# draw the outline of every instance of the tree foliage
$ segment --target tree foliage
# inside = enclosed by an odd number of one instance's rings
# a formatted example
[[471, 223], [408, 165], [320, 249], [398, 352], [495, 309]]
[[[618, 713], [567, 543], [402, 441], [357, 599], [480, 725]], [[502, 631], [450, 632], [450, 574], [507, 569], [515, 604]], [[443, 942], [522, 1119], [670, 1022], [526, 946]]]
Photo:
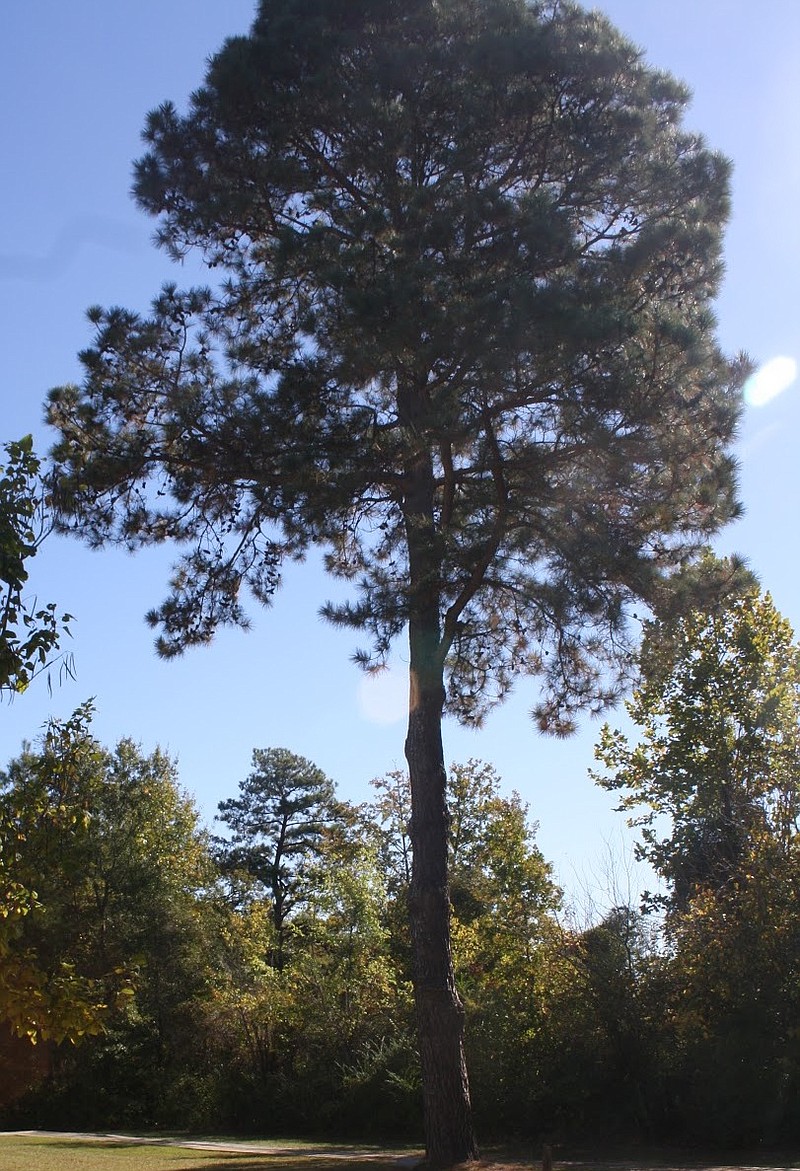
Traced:
[[30, 435], [21, 440], [5, 444], [6, 462], [0, 469], [0, 692], [18, 693], [25, 690], [33, 678], [48, 666], [64, 634], [69, 634], [70, 614], [59, 615], [54, 602], [39, 606], [26, 598], [25, 592], [29, 576], [28, 564], [37, 551], [46, 530], [43, 514], [43, 492], [40, 480], [40, 462], [34, 453]]
[[[452, 812], [449, 830], [449, 863], [453, 958], [467, 1020], [467, 1046], [477, 1114], [485, 1132], [500, 1136], [506, 1123], [511, 1126], [533, 1097], [528, 1069], [530, 1051], [526, 1044], [540, 1016], [544, 951], [556, 944], [555, 915], [562, 896], [535, 841], [536, 828], [518, 794], [503, 797], [500, 778], [491, 765], [472, 759], [464, 764], [453, 763], [448, 771], [448, 805]], [[408, 901], [413, 854], [408, 832], [411, 806], [409, 774], [395, 770], [373, 781], [377, 798], [366, 807], [368, 827], [378, 834], [378, 850], [387, 878], [391, 951], [401, 969], [409, 972]]]
[[467, 1016], [466, 1044], [477, 1116], [484, 1132], [499, 1138], [515, 1126], [514, 1119], [525, 1111], [535, 1093], [528, 1068], [531, 1056], [528, 1041], [541, 1017], [543, 955], [555, 942], [555, 915], [562, 897], [535, 839], [537, 825], [530, 821], [528, 808], [515, 792], [509, 797], [502, 796], [500, 778], [491, 766], [472, 759], [465, 765], [453, 764], [448, 776], [451, 810], [451, 895], [453, 903], [453, 957]]
[[[502, 924], [524, 908], [530, 914], [542, 914], [556, 905], [560, 893], [551, 878], [551, 870], [535, 843], [536, 826], [529, 823], [528, 810], [516, 792], [509, 798], [502, 796], [500, 777], [491, 765], [471, 758], [466, 764], [453, 763], [448, 771], [447, 799], [451, 814], [449, 833], [449, 858], [450, 892], [455, 916], [466, 925], [481, 917], [490, 930], [502, 931]], [[414, 854], [408, 833], [411, 811], [409, 773], [395, 769], [372, 782], [377, 795], [365, 808], [367, 833], [377, 837], [377, 845], [392, 896], [401, 899], [408, 897]]]
[[253, 750], [253, 772], [240, 784], [240, 796], [220, 801], [218, 818], [231, 830], [230, 840], [218, 839], [218, 859], [227, 873], [242, 871], [270, 893], [279, 967], [282, 962], [286, 920], [303, 893], [308, 893], [308, 868], [321, 849], [325, 826], [335, 817], [333, 784], [322, 771], [306, 759], [285, 749], [272, 748]]
[[156, 983], [167, 984], [174, 959], [176, 923], [185, 929], [195, 889], [209, 880], [208, 862], [191, 802], [177, 790], [173, 764], [158, 750], [146, 758], [131, 741], [121, 741], [113, 753], [103, 749], [90, 733], [91, 706], [85, 704], [68, 722], [51, 722], [38, 748], [26, 747], [0, 777], [0, 874], [5, 885], [27, 897], [3, 938], [4, 959], [0, 981], [0, 1012], [16, 1031], [35, 1039], [73, 1040], [108, 1029], [121, 1014], [142, 1012], [142, 998], [153, 997]]
[[[160, 219], [160, 241], [177, 257], [193, 246], [229, 276], [221, 291], [165, 289], [148, 317], [120, 309], [92, 311], [96, 340], [83, 354], [85, 385], [53, 392], [50, 419], [61, 428], [61, 507], [92, 541], [140, 545], [172, 539], [194, 546], [177, 570], [169, 600], [151, 614], [165, 655], [210, 638], [219, 622], [245, 622], [240, 586], [267, 602], [279, 581], [280, 560], [317, 541], [326, 549], [328, 570], [352, 582], [358, 600], [326, 609], [329, 617], [367, 631], [379, 661], [405, 625], [419, 589], [408, 556], [409, 527], [422, 541], [436, 580], [451, 707], [466, 719], [478, 718], [520, 670], [546, 676], [554, 697], [541, 719], [564, 721], [598, 689], [593, 659], [609, 659], [605, 628], [621, 638], [626, 599], [655, 591], [663, 576], [736, 511], [725, 444], [732, 434], [741, 373], [716, 348], [710, 306], [720, 273], [719, 232], [727, 212], [727, 163], [679, 125], [688, 94], [677, 82], [642, 65], [641, 54], [600, 17], [567, 4], [317, 4], [263, 3], [250, 36], [232, 39], [215, 58], [185, 117], [167, 102], [149, 117], [135, 188], [140, 205]], [[431, 506], [420, 497], [423, 462]]]
[[[596, 779], [607, 789], [622, 791], [621, 810], [640, 810], [632, 822], [642, 830], [641, 852], [668, 884], [672, 905], [681, 912], [701, 890], [721, 891], [744, 882], [755, 857], [777, 865], [796, 850], [800, 796], [800, 655], [790, 625], [776, 610], [770, 596], [753, 590], [716, 612], [695, 611], [682, 620], [665, 645], [655, 625], [642, 652], [642, 681], [626, 708], [642, 736], [632, 747], [623, 733], [604, 728], [596, 754], [609, 773]], [[662, 838], [665, 817], [668, 831]]]
[[307, 761], [283, 750], [266, 750], [261, 756], [294, 764], [292, 795], [308, 794], [323, 779], [325, 814], [308, 833], [310, 802], [297, 823], [297, 847], [293, 859], [293, 900], [279, 928], [269, 885], [256, 884], [245, 900], [233, 898], [224, 922], [222, 954], [213, 1007], [222, 1055], [238, 1073], [241, 1101], [236, 1109], [240, 1124], [258, 1127], [355, 1129], [362, 1134], [407, 1132], [410, 1117], [418, 1124], [418, 1080], [408, 1089], [392, 1076], [399, 1061], [402, 1073], [414, 1068], [413, 1042], [409, 1040], [410, 986], [389, 945], [391, 921], [386, 913], [388, 876], [380, 865], [374, 841], [355, 809], [333, 799], [332, 783]]
[[[336, 801], [337, 814], [308, 843], [301, 890], [283, 924], [288, 940], [281, 965], [276, 960], [276, 928], [269, 885], [216, 881], [191, 805], [176, 787], [174, 769], [161, 753], [144, 754], [128, 741], [106, 751], [89, 734], [84, 711], [10, 762], [2, 794], [2, 878], [28, 895], [36, 871], [36, 896], [3, 936], [0, 1006], [7, 1020], [24, 1004], [20, 1032], [51, 1039], [30, 1052], [52, 1058], [50, 1075], [11, 1108], [6, 1103], [25, 1080], [8, 1081], [10, 1050], [0, 1034], [0, 1105], [7, 1126], [157, 1127], [269, 1134], [333, 1132], [362, 1139], [419, 1138], [421, 1093], [411, 998], [408, 911], [410, 880], [402, 840], [409, 813], [409, 776], [384, 777], [372, 805], [357, 809]], [[474, 760], [450, 769], [453, 953], [468, 1023], [467, 1042], [477, 1119], [487, 1136], [572, 1141], [796, 1142], [800, 1130], [797, 1038], [799, 946], [797, 836], [778, 815], [755, 819], [735, 877], [721, 881], [715, 869], [668, 911], [668, 933], [658, 944], [656, 919], [619, 902], [598, 921], [576, 926], [560, 899], [522, 802], [504, 794], [491, 767]], [[792, 636], [767, 601], [752, 594], [724, 621], [733, 660], [753, 641], [771, 653], [788, 649]], [[648, 648], [666, 671], [665, 640], [660, 635]], [[788, 709], [777, 744], [786, 742], [793, 722]], [[703, 657], [676, 638], [692, 667]], [[761, 686], [754, 671], [742, 699]], [[695, 623], [705, 641], [712, 622]]]
[[[76, 966], [72, 939], [61, 937], [56, 942], [43, 926], [52, 918], [57, 922], [64, 908], [56, 894], [56, 906], [47, 906], [50, 897], [66, 877], [70, 862], [75, 863], [74, 849], [80, 853], [88, 823], [84, 786], [96, 763], [96, 747], [86, 739], [88, 711], [80, 711], [65, 724], [50, 724], [38, 756], [29, 750], [0, 777], [0, 880], [3, 886], [4, 908], [0, 932], [0, 1015], [17, 1034], [28, 1036], [35, 1044], [39, 1039], [74, 1040], [101, 1029], [109, 1008], [106, 986], [91, 972]], [[69, 858], [65, 870], [59, 865]]]
[[800, 939], [797, 895], [800, 885], [800, 654], [789, 623], [777, 612], [770, 596], [752, 589], [719, 611], [688, 614], [664, 639], [658, 626], [652, 629], [642, 655], [643, 679], [627, 709], [641, 735], [633, 746], [622, 733], [605, 728], [596, 754], [609, 771], [599, 783], [622, 793], [621, 808], [637, 812], [632, 823], [641, 829], [640, 851], [665, 881], [666, 928], [670, 951], [665, 999], [674, 1031], [675, 1069], [683, 1080], [691, 1107], [681, 1121], [689, 1135], [742, 1143], [794, 1133], [798, 1116], [793, 1104], [800, 1079], [796, 1045], [797, 991]]

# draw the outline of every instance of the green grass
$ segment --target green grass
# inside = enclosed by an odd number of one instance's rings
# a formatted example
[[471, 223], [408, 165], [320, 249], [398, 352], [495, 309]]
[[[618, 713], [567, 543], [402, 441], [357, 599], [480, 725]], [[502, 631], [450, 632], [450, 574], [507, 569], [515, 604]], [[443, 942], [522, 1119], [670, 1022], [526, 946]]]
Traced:
[[333, 1159], [323, 1154], [295, 1153], [248, 1153], [219, 1151], [189, 1150], [167, 1144], [150, 1145], [133, 1139], [121, 1141], [101, 1141], [79, 1138], [0, 1135], [0, 1166], [3, 1171], [126, 1171], [133, 1168], [137, 1171], [268, 1171], [365, 1171], [365, 1166], [371, 1171], [397, 1171], [389, 1157], [385, 1163], [372, 1157], [339, 1158]]

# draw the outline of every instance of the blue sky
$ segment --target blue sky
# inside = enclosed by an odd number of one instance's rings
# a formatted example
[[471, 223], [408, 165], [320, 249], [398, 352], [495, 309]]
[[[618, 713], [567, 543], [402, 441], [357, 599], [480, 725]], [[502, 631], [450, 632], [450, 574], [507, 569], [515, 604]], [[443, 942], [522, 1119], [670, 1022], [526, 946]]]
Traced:
[[[144, 309], [165, 280], [192, 281], [151, 246], [154, 225], [139, 213], [128, 196], [132, 160], [141, 153], [139, 134], [147, 110], [169, 97], [180, 105], [202, 79], [205, 61], [227, 35], [247, 30], [255, 8], [251, 0], [153, 0], [104, 4], [90, 0], [7, 2], [0, 16], [0, 147], [5, 177], [0, 198], [0, 408], [2, 441], [32, 431], [42, 452], [51, 442], [41, 421], [41, 404], [49, 387], [79, 378], [77, 351], [91, 340], [84, 312], [91, 303]], [[96, 697], [96, 733], [106, 744], [129, 735], [149, 750], [158, 743], [177, 757], [181, 778], [207, 818], [247, 773], [253, 747], [285, 746], [312, 759], [336, 781], [343, 796], [359, 801], [369, 796], [369, 779], [403, 763], [404, 647], [398, 647], [398, 672], [370, 690], [349, 659], [353, 638], [316, 618], [329, 587], [313, 562], [291, 568], [273, 608], [253, 611], [252, 632], [223, 631], [213, 646], [167, 664], [156, 659], [142, 614], [162, 598], [170, 553], [161, 549], [131, 557], [117, 551], [90, 552], [77, 543], [51, 539], [32, 566], [32, 585], [41, 600], [53, 599], [76, 616], [72, 645], [78, 678], [48, 692], [42, 680], [0, 713], [0, 762], [7, 762], [50, 716], [67, 716], [84, 698]], [[745, 350], [761, 363], [780, 355], [800, 360], [800, 4], [789, 0], [646, 0], [609, 0], [600, 6], [660, 66], [687, 80], [695, 96], [686, 122], [734, 160], [734, 212], [726, 243], [727, 276], [718, 305], [720, 338], [728, 351]], [[563, 743], [540, 738], [528, 716], [536, 689], [523, 683], [478, 733], [446, 725], [446, 751], [451, 761], [476, 756], [495, 764], [507, 789], [518, 789], [540, 824], [539, 842], [568, 889], [599, 880], [608, 851], [621, 851], [621, 816], [613, 812], [613, 797], [596, 789], [587, 777], [599, 724], [587, 721], [576, 737]], [[796, 630], [800, 628], [800, 560], [798, 542], [800, 390], [795, 384], [769, 403], [744, 413], [738, 449], [745, 519], [721, 535], [719, 549], [744, 553]]]

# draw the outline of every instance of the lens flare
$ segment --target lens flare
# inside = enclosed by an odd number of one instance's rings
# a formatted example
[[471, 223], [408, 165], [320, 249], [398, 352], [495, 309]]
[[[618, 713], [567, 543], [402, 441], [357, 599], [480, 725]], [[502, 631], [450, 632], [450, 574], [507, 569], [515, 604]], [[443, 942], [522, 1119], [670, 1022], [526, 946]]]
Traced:
[[388, 726], [406, 718], [408, 710], [408, 674], [401, 669], [390, 669], [363, 677], [360, 681], [358, 689], [358, 703], [361, 716], [370, 723]]
[[781, 394], [793, 384], [797, 375], [797, 362], [793, 358], [781, 356], [771, 360], [757, 370], [747, 380], [744, 387], [744, 398], [748, 405], [755, 407], [763, 406]]

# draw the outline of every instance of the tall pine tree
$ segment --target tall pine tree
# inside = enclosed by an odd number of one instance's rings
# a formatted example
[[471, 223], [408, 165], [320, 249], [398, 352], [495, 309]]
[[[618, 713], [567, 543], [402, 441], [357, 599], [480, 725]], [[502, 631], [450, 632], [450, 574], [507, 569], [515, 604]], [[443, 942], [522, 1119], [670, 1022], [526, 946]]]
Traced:
[[175, 258], [194, 248], [226, 278], [216, 290], [164, 288], [147, 317], [118, 308], [92, 311], [96, 340], [83, 354], [84, 385], [52, 392], [49, 418], [63, 434], [56, 451], [63, 522], [94, 544], [175, 542], [184, 547], [167, 599], [150, 616], [165, 656], [209, 640], [220, 623], [244, 623], [243, 586], [266, 604], [279, 584], [281, 560], [314, 545], [324, 550], [328, 571], [353, 585], [349, 603], [324, 607], [327, 618], [365, 633], [364, 666], [379, 663], [406, 630], [410, 648], [410, 706], [406, 751], [413, 789], [411, 914], [429, 1160], [443, 1166], [474, 1154], [460, 1005], [450, 957], [443, 712], [476, 723], [522, 673], [542, 682], [537, 718], [545, 730], [568, 733], [578, 710], [601, 707], [613, 694], [627, 653], [630, 605], [640, 598], [657, 609], [669, 595], [668, 576], [737, 511], [728, 445], [734, 430], [742, 369], [719, 352], [711, 309], [720, 273], [720, 232], [728, 210], [728, 163], [680, 125], [688, 91], [667, 75], [653, 71], [603, 17], [559, 0], [262, 0], [250, 34], [225, 43], [184, 116], [168, 103], [150, 114], [134, 187], [140, 205], [159, 220], [159, 241]]

